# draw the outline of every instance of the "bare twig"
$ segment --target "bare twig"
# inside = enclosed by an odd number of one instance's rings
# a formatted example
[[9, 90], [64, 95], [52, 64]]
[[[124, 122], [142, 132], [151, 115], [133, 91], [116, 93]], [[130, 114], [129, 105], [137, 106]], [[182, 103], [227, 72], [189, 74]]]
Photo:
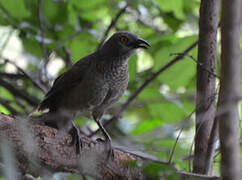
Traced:
[[45, 77], [47, 72], [46, 68], [49, 60], [48, 55], [48, 54], [45, 44], [44, 39], [45, 41], [45, 33], [44, 24], [42, 10], [41, 12], [42, 6], [42, 0], [38, 0], [37, 8], [38, 18], [40, 28], [41, 38], [41, 47], [44, 59], [44, 69]]
[[[181, 134], [184, 128], [184, 126], [182, 126], [178, 134], [175, 142], [170, 154], [170, 157], [168, 162], [171, 163], [174, 152], [178, 141]], [[189, 120], [194, 112], [196, 111], [194, 109], [185, 119], [185, 120]]]
[[120, 10], [113, 19], [112, 19], [110, 24], [106, 30], [103, 36], [101, 41], [100, 42], [98, 46], [98, 50], [99, 49], [107, 37], [111, 29], [116, 26], [117, 23], [122, 14], [125, 13], [126, 10], [128, 6], [128, 4], [127, 4], [122, 8]]
[[1, 72], [0, 71], [0, 76], [3, 77], [10, 79], [22, 79], [26, 78], [26, 76], [22, 74], [11, 73]]
[[34, 107], [36, 107], [40, 101], [35, 97], [33, 96], [31, 96], [24, 91], [19, 89], [18, 89], [11, 84], [4, 80], [0, 78], [0, 85], [5, 88], [16, 97], [18, 97], [24, 100], [30, 105]]
[[160, 34], [163, 33], [165, 32], [163, 31], [157, 26], [153, 25], [148, 22], [147, 23], [144, 19], [143, 21], [139, 16], [137, 19], [137, 23], [138, 22], [144, 26], [145, 26], [152, 29], [156, 32]]
[[[194, 140], [196, 139], [194, 137], [190, 147], [190, 150], [189, 150], [189, 156], [188, 157], [191, 157], [188, 159], [188, 170], [189, 170], [189, 172], [192, 172], [192, 168], [191, 168], [192, 163], [191, 163], [191, 160], [193, 159], [192, 150], [193, 150], [193, 146], [194, 146]], [[192, 157], [192, 158], [191, 158]]]
[[6, 47], [14, 31], [14, 29], [11, 29], [8, 33], [8, 34], [5, 40], [0, 49], [0, 56], [2, 56], [2, 54]]
[[61, 48], [63, 47], [66, 42], [70, 41], [79, 35], [85, 30], [87, 29], [85, 28], [81, 29], [76, 31], [76, 32], [71, 35], [67, 37], [62, 40], [61, 39], [58, 43], [58, 45], [52, 50], [56, 52], [57, 51]]
[[[205, 68], [203, 64], [197, 61], [194, 57], [190, 55], [185, 55], [191, 59], [200, 66], [201, 66], [201, 68], [209, 73], [219, 79], [220, 79], [220, 76], [219, 76], [211, 71]], [[172, 53], [169, 55], [180, 55], [180, 53]]]
[[63, 49], [64, 52], [66, 56], [65, 56], [64, 60], [67, 66], [69, 66], [69, 67], [73, 65], [72, 59], [71, 56], [72, 58], [71, 52], [68, 48], [64, 46]]
[[20, 113], [18, 111], [13, 108], [10, 104], [10, 101], [7, 100], [1, 97], [0, 98], [0, 104], [6, 108], [12, 115], [17, 115]]
[[176, 140], [174, 144], [170, 154], [169, 161], [168, 160], [169, 164], [173, 161], [172, 160], [173, 156], [175, 151], [175, 149], [179, 139], [184, 127], [182, 127], [179, 132], [177, 136]]
[[46, 89], [42, 84], [35, 80], [26, 72], [14, 62], [9, 60], [10, 59], [4, 59], [5, 62], [11, 64], [15, 67], [16, 67], [19, 72], [20, 72], [27, 78], [32, 82], [32, 84], [43, 92], [46, 92]]
[[[134, 93], [134, 94], [130, 96], [128, 100], [122, 105], [118, 113], [115, 115], [110, 119], [104, 122], [104, 126], [106, 126], [112, 122], [113, 121], [118, 119], [127, 108], [130, 104], [143, 90], [146, 86], [147, 86], [154, 80], [163, 72], [173, 65], [174, 64], [178, 62], [186, 56], [188, 52], [192, 50], [192, 49], [196, 47], [198, 42], [197, 41], [195, 42], [187, 48], [184, 52], [177, 56], [172, 60], [151, 76], [148, 78], [146, 80]], [[94, 135], [99, 132], [99, 129], [95, 130], [97, 131], [92, 132], [89, 136], [90, 137]]]

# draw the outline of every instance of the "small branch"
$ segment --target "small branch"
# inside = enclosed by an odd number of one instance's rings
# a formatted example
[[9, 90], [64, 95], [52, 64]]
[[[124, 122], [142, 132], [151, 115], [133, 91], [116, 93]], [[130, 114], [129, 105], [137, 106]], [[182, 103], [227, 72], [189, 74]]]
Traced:
[[182, 171], [178, 173], [181, 175], [182, 179], [187, 180], [185, 179], [190, 180], [199, 178], [197, 179], [201, 180], [220, 180], [220, 178], [215, 176], [211, 176], [199, 174], [184, 172], [182, 172]]
[[71, 35], [67, 37], [62, 40], [61, 39], [58, 43], [58, 45], [52, 50], [56, 52], [57, 51], [65, 45], [65, 43], [70, 41], [81, 34], [81, 33], [87, 29], [91, 24], [88, 24], [87, 26], [82, 29], [81, 29], [77, 31]]
[[0, 77], [2, 77], [10, 79], [15, 79], [13, 80], [18, 79], [25, 79], [26, 77], [26, 76], [22, 74], [8, 73], [4, 72], [0, 72]]
[[104, 42], [108, 35], [111, 29], [116, 26], [117, 23], [122, 14], [125, 13], [126, 10], [128, 6], [128, 4], [127, 4], [122, 8], [120, 10], [115, 17], [115, 18], [112, 19], [110, 24], [106, 30], [103, 36], [101, 41], [100, 42], [98, 46], [98, 50]]
[[18, 111], [13, 108], [10, 104], [10, 101], [7, 100], [1, 97], [0, 98], [0, 104], [6, 108], [12, 115], [17, 115], [20, 113]]
[[144, 26], [145, 26], [152, 29], [159, 34], [161, 34], [165, 32], [163, 31], [157, 26], [153, 25], [148, 22], [147, 23], [144, 19], [143, 21], [139, 16], [137, 19], [137, 23], [138, 22]]
[[[219, 79], [220, 79], [220, 76], [219, 76], [213, 72], [205, 68], [203, 64], [197, 61], [194, 57], [190, 55], [185, 55], [194, 61], [196, 64], [197, 62], [197, 65], [201, 66], [201, 68], [209, 73], [215, 77]], [[172, 53], [169, 55], [180, 55], [180, 53]]]
[[45, 76], [47, 72], [45, 71], [47, 71], [46, 68], [49, 60], [48, 55], [48, 54], [45, 44], [44, 39], [45, 41], [45, 31], [44, 26], [43, 15], [41, 10], [42, 6], [42, 0], [38, 0], [37, 9], [37, 14], [40, 28], [41, 38], [41, 47], [44, 59], [44, 70]]
[[34, 107], [36, 107], [39, 103], [40, 102], [36, 97], [32, 96], [31, 96], [24, 91], [16, 88], [16, 87], [4, 80], [5, 79], [0, 78], [0, 85], [5, 88], [16, 97], [18, 97], [24, 100], [30, 105]]
[[205, 164], [207, 164], [207, 166], [205, 168], [205, 173], [207, 174], [212, 171], [212, 166], [211, 166], [213, 163], [213, 158], [214, 160], [213, 155], [215, 150], [216, 142], [217, 138], [218, 140], [218, 117], [216, 116], [214, 120], [213, 125], [210, 136], [208, 142], [207, 152], [206, 155]]
[[15, 67], [16, 67], [19, 72], [20, 72], [27, 78], [32, 82], [32, 84], [43, 92], [45, 93], [47, 91], [45, 87], [40, 83], [37, 81], [36, 81], [26, 72], [14, 62], [7, 59], [4, 59], [5, 62], [11, 64]]
[[169, 164], [172, 162], [172, 158], [174, 154], [175, 150], [177, 144], [181, 134], [183, 130], [183, 127], [182, 127], [179, 132], [177, 136], [176, 140], [174, 144], [170, 154], [169, 161], [168, 160]]
[[14, 31], [14, 29], [11, 29], [8, 33], [8, 34], [5, 40], [0, 49], [0, 56], [2, 56], [3, 51], [4, 51], [8, 43], [11, 38], [12, 35]]
[[64, 52], [66, 56], [64, 59], [65, 62], [68, 67], [69, 67], [73, 65], [72, 58], [70, 57], [72, 57], [70, 49], [68, 49], [68, 48], [64, 46], [63, 49]]
[[[176, 140], [170, 154], [170, 157], [168, 163], [169, 161], [169, 165], [171, 163], [174, 152], [178, 141], [181, 134], [184, 128], [184, 125], [183, 125], [180, 130], [178, 135], [177, 136]], [[195, 110], [188, 115], [190, 116], [188, 116], [184, 119], [185, 121], [190, 119], [192, 115], [195, 111]]]
[[133, 19], [134, 17], [136, 21], [142, 25], [149, 28], [153, 30], [157, 33], [160, 34], [164, 33], [164, 31], [158, 26], [154, 24], [152, 18], [145, 17], [145, 19], [143, 18], [142, 17], [137, 11], [130, 8], [126, 10], [126, 13], [130, 15]]

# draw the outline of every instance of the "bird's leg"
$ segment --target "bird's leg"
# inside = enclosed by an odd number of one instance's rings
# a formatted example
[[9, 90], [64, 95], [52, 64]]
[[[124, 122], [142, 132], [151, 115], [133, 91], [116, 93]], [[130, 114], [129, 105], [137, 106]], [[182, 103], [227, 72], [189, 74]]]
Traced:
[[112, 147], [112, 142], [111, 138], [108, 133], [105, 129], [101, 123], [99, 119], [97, 119], [94, 117], [95, 122], [96, 122], [103, 134], [105, 138], [105, 142], [107, 146], [106, 145], [108, 153], [107, 158], [108, 160], [111, 156], [112, 159], [114, 159], [114, 153]]
[[76, 146], [76, 153], [79, 154], [80, 154], [80, 146], [82, 150], [83, 146], [83, 144], [81, 139], [80, 138], [80, 129], [77, 127], [76, 126], [72, 120], [72, 127], [70, 131], [69, 132], [72, 137], [72, 142], [70, 143]]
[[60, 132], [65, 132], [70, 134], [72, 138], [71, 145], [75, 145], [76, 150], [76, 154], [80, 154], [80, 146], [82, 149], [82, 143], [80, 140], [80, 132], [79, 128], [75, 126], [74, 121], [75, 114], [71, 111], [69, 111], [64, 109], [60, 109], [54, 113], [51, 114], [53, 114], [52, 117], [49, 116], [52, 120], [47, 119], [48, 125], [53, 122], [53, 125], [56, 125]]

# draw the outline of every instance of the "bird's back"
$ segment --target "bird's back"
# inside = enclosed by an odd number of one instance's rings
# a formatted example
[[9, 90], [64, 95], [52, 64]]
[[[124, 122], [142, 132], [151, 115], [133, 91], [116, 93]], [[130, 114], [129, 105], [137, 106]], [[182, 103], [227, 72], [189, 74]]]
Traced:
[[55, 81], [52, 87], [46, 95], [44, 100], [40, 103], [39, 110], [49, 109], [51, 111], [55, 111], [61, 109], [69, 110], [74, 111], [91, 110], [97, 108], [106, 109], [119, 100], [126, 88], [128, 84], [128, 67], [127, 58], [114, 60], [96, 53], [94, 53], [81, 59], [66, 72], [59, 76]]

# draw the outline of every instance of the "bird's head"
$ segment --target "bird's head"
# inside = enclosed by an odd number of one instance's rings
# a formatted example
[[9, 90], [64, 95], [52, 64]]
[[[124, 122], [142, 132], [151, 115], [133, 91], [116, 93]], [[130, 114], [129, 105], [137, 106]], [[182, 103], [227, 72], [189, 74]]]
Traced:
[[140, 38], [136, 35], [132, 33], [124, 31], [120, 31], [112, 35], [104, 44], [102, 48], [104, 51], [108, 51], [108, 52], [110, 55], [118, 57], [125, 56], [129, 57], [130, 56], [139, 48], [141, 48], [148, 49], [150, 46], [148, 42]]

